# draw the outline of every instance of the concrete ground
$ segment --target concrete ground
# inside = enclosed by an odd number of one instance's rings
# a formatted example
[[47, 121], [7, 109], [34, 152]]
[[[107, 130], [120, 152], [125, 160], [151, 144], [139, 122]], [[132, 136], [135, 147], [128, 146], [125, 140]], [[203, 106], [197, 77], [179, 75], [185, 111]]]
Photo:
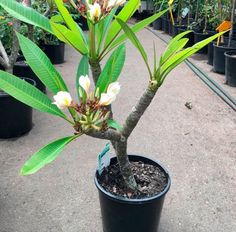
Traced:
[[[171, 171], [172, 185], [166, 199], [158, 232], [231, 232], [236, 231], [236, 121], [235, 112], [205, 85], [186, 65], [182, 64], [170, 74], [129, 140], [129, 153], [145, 154], [160, 161]], [[84, 136], [68, 146], [55, 162], [34, 175], [26, 177], [19, 176], [19, 169], [31, 155], [42, 146], [55, 139], [72, 134], [74, 130], [60, 119], [40, 112], [34, 112], [34, 127], [30, 133], [20, 138], [0, 141], [0, 232], [102, 232], [101, 218], [97, 192], [93, 182], [97, 154], [102, 150], [106, 142]], [[114, 114], [116, 119], [122, 123], [133, 105], [138, 99], [148, 82], [147, 71], [139, 54], [131, 44], [127, 42], [127, 59], [120, 81], [122, 88], [121, 93], [114, 104]], [[66, 52], [66, 63], [58, 67], [73, 91], [75, 73], [79, 57], [72, 49], [68, 48]], [[153, 54], [153, 41], [155, 41], [159, 53], [163, 51], [165, 44], [148, 31], [144, 30], [138, 35], [152, 60]], [[184, 106], [189, 100], [194, 107], [190, 110]]]

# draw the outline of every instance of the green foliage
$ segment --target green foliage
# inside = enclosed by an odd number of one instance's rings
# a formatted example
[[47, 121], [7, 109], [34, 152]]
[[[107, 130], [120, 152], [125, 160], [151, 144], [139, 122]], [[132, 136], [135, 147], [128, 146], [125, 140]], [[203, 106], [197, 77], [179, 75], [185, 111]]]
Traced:
[[99, 88], [99, 92], [100, 94], [106, 91], [106, 90], [110, 83], [115, 82], [118, 78], [124, 65], [125, 59], [125, 45], [123, 44], [124, 45], [120, 45], [111, 55], [103, 69], [100, 75], [96, 85], [96, 88]]
[[31, 157], [24, 165], [21, 170], [21, 174], [24, 175], [28, 175], [32, 174], [36, 172], [42, 168], [46, 165], [50, 163], [55, 160], [60, 153], [61, 153], [65, 146], [77, 138], [80, 135], [73, 135], [75, 136], [71, 136], [59, 139], [49, 144], [42, 148]]
[[27, 62], [30, 66], [34, 72], [47, 87], [53, 94], [55, 94], [60, 91], [68, 91], [68, 89], [64, 81], [49, 59], [39, 47], [30, 40], [27, 38], [17, 33], [17, 35], [20, 45], [20, 47]]
[[66, 116], [54, 105], [52, 103], [50, 99], [44, 94], [35, 87], [23, 80], [13, 75], [6, 72], [0, 70], [0, 89], [1, 89], [10, 95], [22, 102], [40, 111], [55, 115], [63, 118], [67, 120]]
[[109, 127], [117, 130], [120, 131], [122, 130], [122, 126], [116, 121], [111, 119], [108, 120], [108, 125]]

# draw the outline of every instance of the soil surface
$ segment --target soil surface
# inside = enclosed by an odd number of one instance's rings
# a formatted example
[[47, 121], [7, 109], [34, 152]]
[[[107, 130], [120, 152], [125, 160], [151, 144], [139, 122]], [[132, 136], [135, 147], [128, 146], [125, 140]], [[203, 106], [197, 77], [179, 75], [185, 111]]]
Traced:
[[131, 162], [131, 167], [138, 185], [138, 191], [133, 191], [129, 189], [125, 186], [124, 181], [119, 168], [118, 164], [107, 166], [109, 167], [105, 168], [101, 176], [98, 181], [101, 186], [108, 192], [112, 194], [117, 196], [126, 197], [132, 199], [142, 199], [154, 196], [160, 193], [164, 190], [167, 185], [168, 180], [163, 171], [157, 167], [152, 165], [146, 164], [142, 162]]

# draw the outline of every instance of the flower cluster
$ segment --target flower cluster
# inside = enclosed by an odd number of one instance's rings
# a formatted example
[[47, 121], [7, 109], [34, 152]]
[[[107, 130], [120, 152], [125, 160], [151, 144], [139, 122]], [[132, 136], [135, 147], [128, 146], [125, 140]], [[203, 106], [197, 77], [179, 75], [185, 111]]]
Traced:
[[99, 21], [101, 19], [105, 17], [116, 7], [123, 5], [126, 1], [127, 0], [91, 0], [93, 1], [86, 0], [86, 2], [84, 3], [80, 0], [78, 0], [77, 9], [82, 16], [88, 18], [91, 22], [95, 23]]
[[102, 93], [99, 96], [99, 89], [96, 89], [95, 94], [90, 91], [90, 81], [87, 75], [79, 77], [79, 86], [80, 84], [79, 90], [81, 98], [79, 104], [74, 103], [71, 96], [68, 92], [62, 91], [58, 92], [54, 97], [55, 102], [53, 102], [58, 108], [62, 109], [69, 108], [73, 108], [78, 114], [75, 119], [75, 123], [74, 128], [79, 133], [85, 133], [92, 129], [98, 131], [103, 131], [107, 130], [107, 120], [109, 119], [110, 113], [109, 109], [106, 107], [109, 105], [116, 99], [116, 97], [120, 90], [120, 86], [118, 82], [114, 82], [109, 85], [107, 89], [106, 93]]

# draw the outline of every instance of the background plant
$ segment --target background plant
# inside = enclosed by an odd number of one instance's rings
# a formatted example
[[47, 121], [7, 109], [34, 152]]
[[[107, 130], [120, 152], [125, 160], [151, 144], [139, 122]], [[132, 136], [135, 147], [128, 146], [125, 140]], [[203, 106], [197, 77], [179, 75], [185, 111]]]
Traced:
[[[44, 53], [31, 41], [18, 33], [21, 49], [29, 65], [54, 96], [55, 105], [49, 98], [34, 87], [5, 72], [0, 71], [0, 87], [21, 101], [39, 110], [62, 118], [71, 124], [75, 130], [75, 135], [59, 139], [47, 145], [34, 154], [30, 160], [24, 165], [21, 172], [25, 175], [33, 173], [54, 160], [67, 144], [84, 134], [90, 136], [111, 141], [117, 157], [121, 172], [127, 187], [135, 191], [137, 190], [137, 184], [131, 169], [127, 153], [127, 142], [129, 137], [153, 99], [156, 93], [163, 83], [166, 77], [174, 68], [211, 41], [215, 40], [218, 35], [213, 36], [189, 48], [183, 49], [188, 41], [184, 36], [191, 31], [185, 32], [173, 38], [158, 61], [154, 45], [154, 66], [150, 67], [148, 56], [137, 37], [135, 33], [165, 13], [167, 10], [158, 13], [130, 27], [127, 22], [140, 5], [140, 0], [130, 0], [115, 18], [116, 7], [113, 3], [110, 8], [103, 2], [96, 2], [91, 6], [72, 3], [81, 15], [87, 18], [89, 26], [88, 39], [83, 33], [79, 26], [75, 23], [61, 0], [54, 0], [64, 24], [55, 21], [55, 17], [50, 20], [32, 9], [23, 7], [14, 1], [2, 0], [0, 4], [14, 16], [43, 29], [55, 35], [64, 42], [75, 48], [82, 56], [78, 66], [78, 71], [76, 77], [76, 87], [78, 98], [78, 102], [69, 98], [69, 90], [60, 74], [56, 70]], [[125, 58], [125, 42], [127, 38], [131, 41], [140, 53], [147, 68], [149, 78], [145, 91], [131, 111], [121, 127], [114, 119], [110, 105], [114, 100], [118, 92], [118, 86], [117, 81], [123, 67]], [[90, 92], [89, 87], [89, 67], [90, 67], [95, 87], [94, 91]], [[109, 54], [110, 55], [105, 65], [101, 68], [100, 61]], [[70, 116], [61, 111], [62, 106], [68, 109]]]

